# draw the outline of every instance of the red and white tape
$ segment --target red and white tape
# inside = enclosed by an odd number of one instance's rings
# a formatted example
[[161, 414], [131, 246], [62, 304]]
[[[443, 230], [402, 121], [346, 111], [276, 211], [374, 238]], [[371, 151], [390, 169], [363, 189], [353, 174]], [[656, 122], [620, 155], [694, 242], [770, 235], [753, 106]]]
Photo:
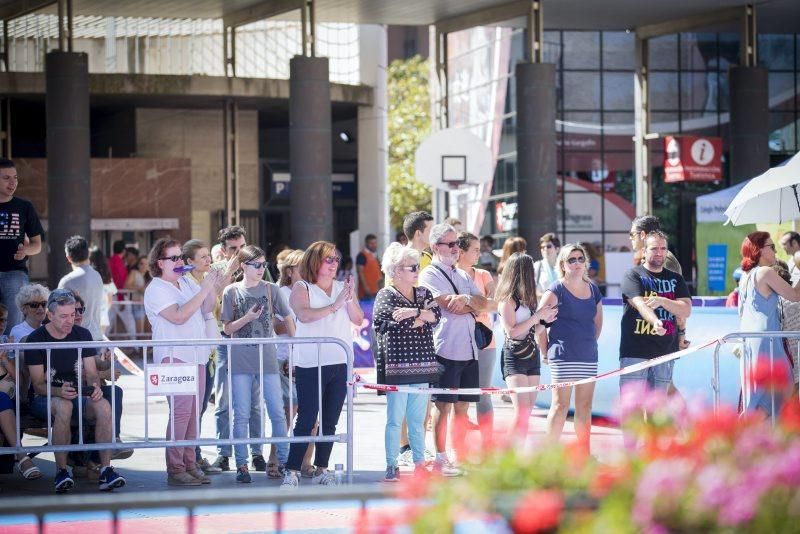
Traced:
[[613, 377], [631, 373], [690, 355], [717, 344], [721, 340], [715, 339], [693, 347], [658, 357], [636, 364], [602, 373], [596, 376], [576, 381], [554, 383], [512, 388], [428, 388], [412, 386], [379, 384], [367, 382], [358, 374], [354, 374], [354, 379], [348, 385], [372, 390], [387, 392], [399, 392], [413, 394], [448, 394], [471, 395], [498, 395], [502, 394], [536, 392], [568, 387], [595, 382]]

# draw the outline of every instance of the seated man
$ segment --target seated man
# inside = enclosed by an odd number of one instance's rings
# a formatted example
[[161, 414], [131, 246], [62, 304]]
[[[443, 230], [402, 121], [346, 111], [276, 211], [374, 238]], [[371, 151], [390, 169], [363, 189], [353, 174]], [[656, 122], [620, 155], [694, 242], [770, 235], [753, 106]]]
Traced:
[[[50, 378], [50, 386], [53, 445], [65, 445], [71, 442], [71, 423], [78, 420], [79, 395], [83, 396], [84, 420], [95, 423], [95, 438], [98, 443], [109, 443], [112, 438], [112, 415], [110, 403], [103, 397], [94, 358], [96, 349], [82, 349], [80, 354], [83, 371], [88, 379], [81, 384], [79, 369], [79, 349], [54, 349], [50, 351], [50, 370], [46, 373], [47, 351], [42, 349], [32, 349], [24, 351], [35, 395], [31, 407], [31, 414], [47, 421], [48, 374]], [[47, 314], [49, 322], [28, 335], [27, 343], [79, 342], [92, 342], [92, 337], [88, 330], [74, 325], [76, 301], [72, 291], [59, 289], [52, 291], [47, 301]], [[102, 450], [100, 454], [101, 471], [98, 483], [100, 491], [108, 491], [125, 486], [125, 479], [110, 466], [111, 450]], [[55, 480], [55, 491], [62, 494], [74, 487], [74, 482], [66, 467], [67, 453], [57, 451], [55, 458], [57, 469]]]

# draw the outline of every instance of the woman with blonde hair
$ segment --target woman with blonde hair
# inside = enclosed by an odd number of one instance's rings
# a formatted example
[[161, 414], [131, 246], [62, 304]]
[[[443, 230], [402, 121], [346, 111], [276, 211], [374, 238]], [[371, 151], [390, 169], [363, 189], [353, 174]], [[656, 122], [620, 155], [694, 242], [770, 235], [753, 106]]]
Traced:
[[[547, 360], [551, 367], [552, 383], [572, 382], [596, 376], [598, 363], [598, 348], [597, 339], [601, 333], [603, 317], [602, 296], [596, 285], [590, 281], [588, 274], [589, 257], [582, 245], [568, 244], [561, 248], [556, 263], [558, 278], [543, 295], [540, 306], [558, 306], [559, 312], [549, 331], [549, 339], [544, 338]], [[589, 455], [592, 406], [594, 383], [575, 385], [575, 410], [574, 423], [578, 441], [585, 453]], [[548, 435], [554, 442], [560, 438], [570, 405], [572, 386], [553, 390], [552, 400], [547, 421]]]

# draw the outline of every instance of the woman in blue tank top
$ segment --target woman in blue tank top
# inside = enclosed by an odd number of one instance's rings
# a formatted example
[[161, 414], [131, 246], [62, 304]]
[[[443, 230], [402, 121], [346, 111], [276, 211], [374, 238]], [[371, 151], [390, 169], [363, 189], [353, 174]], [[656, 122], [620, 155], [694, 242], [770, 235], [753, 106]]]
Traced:
[[[587, 268], [590, 259], [583, 246], [568, 244], [561, 248], [556, 263], [559, 280], [552, 284], [541, 300], [541, 306], [558, 305], [558, 314], [549, 331], [547, 343], [547, 360], [551, 367], [552, 383], [572, 382], [597, 376], [598, 348], [597, 339], [601, 333], [603, 316], [600, 290], [589, 280]], [[594, 389], [594, 383], [575, 385], [575, 410], [574, 425], [579, 442], [589, 454], [592, 405]], [[555, 442], [560, 438], [570, 404], [572, 386], [554, 389], [547, 424], [549, 437]]]

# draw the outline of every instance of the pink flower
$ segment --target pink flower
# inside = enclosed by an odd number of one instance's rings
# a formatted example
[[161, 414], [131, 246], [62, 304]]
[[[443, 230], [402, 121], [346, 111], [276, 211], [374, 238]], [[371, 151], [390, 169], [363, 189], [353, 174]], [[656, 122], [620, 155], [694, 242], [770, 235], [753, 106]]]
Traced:
[[698, 475], [695, 483], [699, 493], [697, 505], [699, 510], [704, 512], [715, 511], [726, 503], [732, 496], [729, 472], [721, 466], [716, 464], [705, 466]]
[[639, 480], [636, 491], [633, 513], [633, 518], [636, 523], [643, 527], [659, 523], [659, 518], [668, 516], [680, 506], [681, 499], [690, 484], [693, 475], [694, 467], [693, 463], [684, 459], [670, 459], [651, 462], [644, 470]]
[[617, 417], [622, 424], [632, 416], [637, 416], [641, 413], [642, 407], [642, 400], [648, 393], [648, 389], [645, 383], [639, 382], [631, 382], [623, 386], [621, 390], [619, 401], [617, 408]]

